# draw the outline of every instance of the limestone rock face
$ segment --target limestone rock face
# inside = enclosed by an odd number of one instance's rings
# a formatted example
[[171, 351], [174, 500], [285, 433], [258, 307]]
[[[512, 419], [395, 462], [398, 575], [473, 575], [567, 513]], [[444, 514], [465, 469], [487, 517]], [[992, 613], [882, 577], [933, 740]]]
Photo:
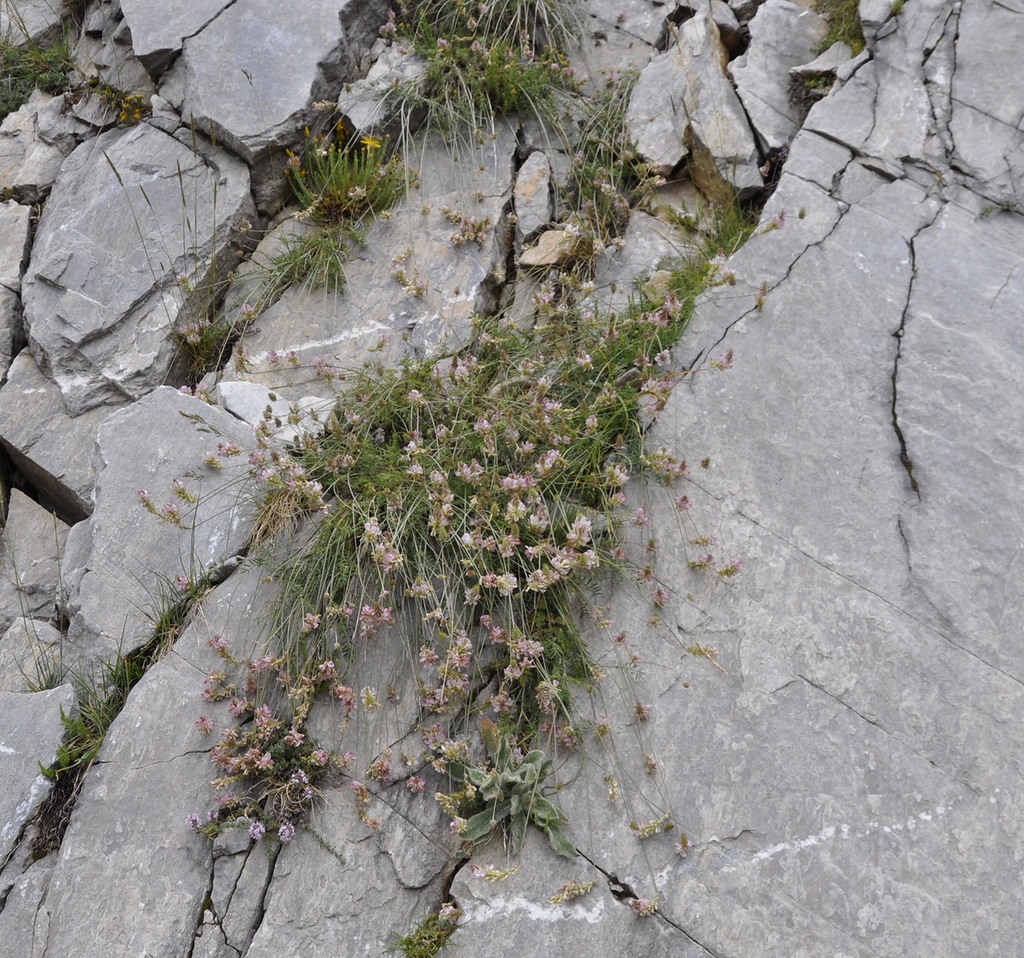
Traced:
[[789, 69], [809, 61], [825, 35], [827, 26], [824, 20], [811, 10], [787, 0], [765, 0], [749, 24], [750, 37], [748, 50], [731, 64], [730, 69], [740, 99], [753, 127], [766, 150], [778, 150], [789, 144], [802, 119], [799, 108], [793, 101]]
[[0, 629], [5, 629], [15, 618], [37, 616], [43, 620], [52, 615], [60, 583], [60, 563], [68, 530], [67, 526], [19, 490], [13, 489], [10, 495], [3, 533], [4, 552], [0, 556]]
[[762, 187], [757, 149], [742, 106], [726, 74], [727, 53], [720, 40], [717, 26], [707, 13], [703, 11], [682, 24], [670, 49], [654, 58], [641, 74], [634, 87], [627, 115], [627, 126], [642, 156], [663, 173], [668, 173], [689, 155], [694, 141], [702, 147], [698, 161], [707, 155], [708, 175], [716, 175], [740, 192]]
[[552, 211], [551, 194], [551, 165], [543, 151], [535, 151], [527, 157], [517, 174], [514, 190], [516, 223], [516, 233], [520, 243], [525, 238], [531, 236], [550, 220]]
[[25, 320], [34, 357], [60, 388], [68, 412], [74, 417], [101, 404], [117, 404], [141, 396], [166, 380], [181, 375], [181, 357], [171, 335], [179, 319], [204, 308], [204, 292], [229, 265], [231, 234], [246, 216], [254, 216], [246, 168], [222, 152], [212, 163], [154, 128], [142, 125], [109, 132], [79, 147], [66, 162], [41, 219], [24, 285]]
[[67, 414], [58, 386], [43, 374], [26, 348], [12, 362], [6, 383], [0, 389], [0, 435], [4, 447], [15, 467], [34, 488], [40, 501], [70, 523], [86, 518], [92, 512], [92, 495], [95, 473], [93, 457], [97, 429], [111, 412], [110, 407], [97, 407], [73, 419]]
[[92, 125], [60, 113], [63, 100], [36, 91], [25, 105], [5, 118], [0, 128], [0, 180], [13, 198], [22, 203], [38, 202], [49, 190], [56, 178], [65, 158], [85, 135], [93, 131]]
[[[70, 645], [87, 660], [102, 659], [119, 650], [123, 655], [150, 637], [161, 607], [182, 591], [181, 580], [196, 583], [215, 565], [240, 553], [248, 541], [254, 512], [253, 491], [247, 487], [245, 455], [228, 456], [219, 470], [203, 465], [208, 458], [218, 459], [218, 444], [234, 442], [241, 451], [253, 449], [253, 429], [218, 409], [164, 386], [108, 418], [99, 428], [96, 443], [97, 473], [94, 510], [89, 520], [71, 529], [66, 554]], [[144, 505], [147, 498], [165, 520], [151, 514]], [[122, 609], [133, 609], [127, 620]], [[182, 471], [183, 461], [192, 464]]]
[[6, 864], [21, 839], [23, 829], [50, 790], [50, 781], [40, 773], [40, 766], [49, 767], [54, 760], [56, 748], [64, 736], [59, 710], [70, 708], [74, 697], [70, 685], [63, 685], [58, 688], [32, 693], [0, 692], [0, 714], [5, 716], [0, 739], [0, 815], [4, 823], [0, 835], [0, 859]]
[[312, 0], [289, 8], [285, 17], [277, 0], [241, 0], [228, 6], [200, 32], [185, 41], [182, 56], [184, 99], [181, 109], [182, 116], [250, 162], [269, 148], [279, 148], [297, 142], [311, 102], [337, 94], [337, 87], [343, 81], [356, 79], [358, 48], [386, 19], [386, 5], [377, 2], [365, 4], [350, 0]]
[[62, 11], [60, 5], [47, 0], [19, 0], [19, 3], [5, 3], [0, 10], [0, 35], [11, 38], [16, 45], [24, 45], [30, 42], [44, 42], [48, 36], [58, 33], [61, 27]]
[[185, 0], [169, 0], [158, 5], [142, 0], [121, 0], [121, 12], [130, 31], [133, 51], [153, 77], [159, 77], [182, 48], [183, 42], [197, 34], [231, 5], [232, 0], [219, 0], [202, 4], [198, 4]]
[[[1024, 84], [1020, 3], [861, 0], [866, 48], [812, 56], [821, 24], [787, 0], [661, 5], [643, 0], [578, 0], [578, 43], [558, 72], [588, 73], [584, 93], [611, 94], [628, 68], [638, 68], [626, 133], [673, 182], [657, 188], [598, 253], [560, 187], [587, 144], [573, 140], [575, 93], [557, 93], [563, 124], [514, 115], [448, 140], [405, 131], [411, 190], [346, 248], [344, 291], [298, 282], [272, 302], [259, 298], [274, 256], [317, 225], [286, 205], [278, 164], [334, 102], [351, 123], [378, 124], [381, 87], [421, 69], [414, 53], [378, 41], [384, 2], [89, 0], [77, 44], [83, 76], [153, 94], [154, 116], [116, 126], [98, 88], [33, 99], [0, 129], [0, 493], [0, 952], [13, 958], [320, 958], [381, 954], [449, 900], [461, 909], [452, 954], [715, 958], [1017, 955], [1024, 930], [1016, 889], [1024, 840], [1024, 652], [1021, 645], [1024, 454], [1020, 304], [1024, 296]], [[297, 832], [251, 838], [249, 819], [211, 841], [193, 829], [239, 781], [210, 788], [227, 763], [213, 746], [266, 720], [245, 681], [279, 651], [282, 602], [303, 645], [314, 612], [292, 607], [282, 564], [349, 505], [340, 483], [322, 512], [298, 518], [272, 542], [252, 541], [259, 491], [297, 477], [286, 457], [322, 441], [301, 431], [336, 411], [335, 430], [358, 417], [336, 390], [351, 370], [431, 356], [539, 323], [544, 342], [498, 385], [510, 399], [587, 325], [628, 309], [657, 328], [677, 309], [690, 323], [672, 350], [629, 344], [635, 366], [658, 365], [663, 411], [645, 403], [645, 454], [679, 456], [690, 466], [673, 488], [630, 479], [615, 542], [631, 575], [588, 581], [578, 624], [601, 677], [572, 687], [573, 727], [533, 741], [555, 760], [549, 796], [565, 813], [577, 858], [558, 858], [533, 826], [515, 857], [498, 830], [477, 847], [460, 842], [458, 816], [431, 797], [451, 782], [427, 745], [441, 738], [416, 679], [425, 632], [462, 654], [443, 603], [423, 618], [399, 574], [375, 579], [398, 621], [391, 636], [337, 633], [338, 686], [312, 699], [304, 735], [336, 756]], [[143, 646], [154, 658], [122, 702], [80, 789], [58, 849], [34, 861], [36, 829], [59, 834], [44, 767], [52, 763], [76, 698], [65, 682]], [[198, 320], [217, 322], [219, 360], [183, 371], [173, 331]], [[494, 716], [488, 644], [467, 742], [446, 747], [484, 763], [479, 719]], [[835, 76], [801, 124], [786, 98], [789, 78]], [[402, 445], [452, 428], [426, 403], [406, 436], [376, 431], [369, 441]], [[764, 209], [742, 247], [720, 223], [736, 198]], [[664, 267], [693, 254], [709, 269], [701, 294]], [[384, 521], [397, 513], [395, 471], [382, 468], [377, 487]], [[151, 649], [157, 619], [186, 599], [189, 613]], [[471, 561], [442, 588], [453, 607], [478, 573]], [[529, 467], [532, 446], [507, 423], [503, 439]], [[561, 417], [562, 403], [543, 400], [529, 414]], [[285, 689], [269, 682], [265, 703], [284, 708]]]

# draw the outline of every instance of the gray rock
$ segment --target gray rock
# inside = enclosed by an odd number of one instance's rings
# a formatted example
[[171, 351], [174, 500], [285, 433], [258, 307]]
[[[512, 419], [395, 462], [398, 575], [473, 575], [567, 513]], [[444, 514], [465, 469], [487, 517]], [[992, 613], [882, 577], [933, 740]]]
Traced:
[[[81, 655], [91, 662], [136, 648], [152, 635], [153, 623], [166, 600], [178, 593], [178, 576], [196, 582], [215, 565], [241, 552], [247, 545], [254, 515], [254, 491], [247, 479], [246, 454], [217, 457], [218, 444], [233, 442], [243, 451], [254, 448], [253, 430], [225, 412], [164, 386], [110, 417], [99, 428], [96, 448], [97, 474], [94, 512], [88, 521], [75, 527], [68, 539], [65, 562], [68, 569], [68, 612], [73, 616], [69, 633], [70, 655]], [[149, 514], [139, 493], [148, 491], [154, 509], [163, 514], [167, 505], [180, 508], [181, 526]], [[219, 470], [203, 464], [210, 456], [224, 464]], [[178, 482], [195, 501], [174, 492]]]
[[18, 353], [11, 365], [7, 380], [0, 392], [0, 438], [16, 469], [35, 486], [45, 505], [69, 524], [84, 519], [92, 512], [92, 487], [95, 477], [92, 460], [97, 428], [112, 411], [107, 408], [94, 409], [73, 420], [63, 406], [58, 388], [41, 373], [28, 349]]
[[[133, 94], [148, 98], [153, 94], [155, 87], [146, 67], [138, 58], [132, 44], [133, 37], [121, 15], [121, 10], [113, 4], [98, 7], [102, 14], [94, 28], [83, 31], [72, 51], [75, 58], [75, 70], [78, 77], [95, 82], [100, 90], [105, 87], [120, 95]], [[108, 99], [106, 103], [95, 103], [102, 126], [117, 120], [117, 106]], [[80, 116], [89, 117], [89, 104], [79, 100], [72, 109]]]
[[665, 9], [640, 0], [580, 0], [574, 7], [565, 7], [567, 14], [579, 17], [581, 39], [578, 49], [570, 50], [570, 59], [579, 77], [589, 77], [589, 88], [601, 90], [606, 84], [614, 85], [629, 71], [643, 69], [656, 51], [656, 45], [662, 33], [665, 16]]
[[43, 958], [47, 929], [47, 916], [43, 907], [54, 863], [51, 856], [30, 865], [25, 872], [12, 880], [9, 886], [5, 884], [5, 908], [0, 914], [0, 934], [12, 953], [30, 958]]
[[664, 262], [677, 262], [688, 257], [691, 252], [686, 238], [676, 226], [641, 211], [634, 211], [622, 239], [622, 249], [608, 248], [596, 259], [594, 280], [597, 299], [605, 310], [623, 310], [635, 296], [638, 281], [646, 279]]
[[988, 1], [947, 18], [944, 7], [921, 12], [905, 23], [901, 13], [899, 29], [887, 42], [907, 31], [906, 50], [913, 51], [913, 43], [926, 34], [931, 42], [941, 26], [940, 56], [925, 66], [929, 92], [939, 117], [949, 109], [949, 125], [945, 143], [952, 144], [959, 165], [968, 172], [976, 189], [997, 204], [1003, 204], [1020, 211], [1023, 207], [1019, 186], [1024, 173], [1024, 150], [1021, 145], [1019, 120], [1024, 111], [1024, 92], [1017, 67], [1018, 55], [1012, 38], [1019, 24], [1019, 10]]
[[245, 217], [254, 215], [246, 168], [221, 151], [215, 166], [161, 132], [144, 124], [122, 130], [113, 130], [78, 148], [67, 160], [40, 222], [22, 292], [30, 345], [40, 366], [57, 382], [70, 415], [75, 416], [97, 406], [139, 397], [171, 377], [182, 376], [183, 359], [171, 337], [174, 326], [203, 309], [212, 289], [232, 265], [231, 239]]
[[64, 523], [17, 489], [13, 489], [10, 494], [6, 520], [2, 535], [3, 552], [0, 556], [0, 628], [5, 628], [15, 618], [21, 616], [47, 618], [53, 614], [55, 601], [60, 585], [60, 563], [68, 530]]
[[789, 71], [790, 76], [799, 80], [814, 78], [827, 73], [835, 74], [841, 66], [852, 58], [852, 50], [849, 45], [841, 41], [836, 41], [826, 50], [809, 62], [791, 67]]
[[7, 116], [0, 127], [0, 180], [13, 198], [25, 204], [37, 202], [46, 194], [56, 178], [64, 160], [77, 144], [73, 138], [55, 138], [46, 134], [42, 113], [50, 102], [62, 103], [64, 98], [52, 98], [37, 91], [19, 110]]
[[[1008, 624], [1024, 614], [1024, 599], [1013, 585], [1024, 524], [1012, 503], [1022, 480], [1019, 450], [1024, 429], [1021, 407], [1015, 400], [1015, 371], [1022, 355], [1017, 318], [1024, 258], [1024, 227], [1019, 216], [981, 218], [955, 204], [948, 204], [933, 224], [919, 233], [914, 242], [915, 282], [907, 303], [895, 380], [895, 410], [921, 500], [901, 514], [914, 582], [936, 628], [991, 667], [1014, 677], [1024, 674], [1019, 654], [1004, 642]], [[950, 394], [958, 397], [956, 404], [944, 401]]]
[[5, 718], [0, 734], [0, 811], [0, 861], [6, 863], [22, 837], [23, 830], [50, 791], [50, 780], [40, 773], [40, 767], [50, 768], [55, 758], [57, 746], [63, 740], [64, 730], [60, 715], [61, 709], [69, 709], [74, 698], [71, 686], [65, 685], [57, 688], [31, 693], [0, 692], [0, 712]]
[[[358, 4], [350, 0], [319, 0], [286, 9], [273, 0], [244, 0], [230, 5], [200, 32], [185, 41], [181, 59], [184, 76], [184, 100], [180, 113], [252, 164], [263, 152], [297, 142], [311, 102], [335, 97], [340, 83], [356, 79], [357, 49], [375, 35], [386, 14], [383, 3]], [[247, 51], [244, 64], [237, 61], [239, 50]]]
[[368, 131], [382, 127], [388, 127], [393, 119], [393, 105], [389, 102], [388, 95], [397, 84], [408, 90], [416, 90], [426, 75], [426, 65], [422, 58], [400, 44], [393, 44], [386, 47], [370, 69], [365, 78], [344, 85], [336, 105], [346, 123], [346, 128], [352, 132]]
[[[107, 955], [112, 940], [123, 943], [126, 953], [171, 958], [187, 954], [203, 914], [215, 867], [209, 841], [190, 831], [185, 821], [190, 814], [202, 815], [213, 805], [214, 793], [209, 784], [216, 771], [207, 753], [219, 736], [203, 736], [194, 724], [204, 714], [221, 729], [234, 725], [226, 702], [204, 703], [201, 697], [205, 673], [226, 664], [207, 644], [217, 634], [230, 640], [232, 651], [243, 659], [254, 655], [254, 624], [261, 611], [261, 570], [248, 569], [215, 590], [204, 602], [203, 613], [181, 634], [172, 653], [153, 666], [134, 690], [107, 734], [97, 762], [86, 779], [55, 869], [44, 908], [49, 918], [48, 954]], [[262, 849], [256, 848], [253, 859], [268, 862]]]
[[62, 636], [55, 628], [46, 622], [25, 618], [15, 618], [0, 639], [0, 692], [26, 692], [33, 688], [52, 687], [53, 683], [64, 678], [60, 657], [62, 646]]
[[825, 21], [813, 11], [788, 0], [765, 0], [749, 24], [750, 40], [747, 51], [733, 62], [730, 69], [740, 99], [765, 150], [778, 150], [789, 144], [802, 119], [801, 110], [791, 96], [790, 68], [809, 61], [828, 31]]
[[22, 272], [28, 257], [29, 247], [31, 210], [28, 206], [20, 205], [12, 201], [0, 203], [0, 285], [15, 293], [20, 292]]
[[714, 23], [704, 11], [679, 27], [676, 41], [669, 50], [653, 59], [636, 81], [627, 114], [627, 126], [642, 156], [663, 173], [668, 173], [688, 156], [694, 142], [702, 145], [695, 162], [702, 170], [691, 175], [719, 179], [741, 193], [762, 187], [757, 150], [741, 104], [724, 71], [727, 58]]
[[517, 173], [514, 190], [514, 206], [516, 218], [516, 230], [517, 240], [520, 244], [530, 237], [551, 220], [552, 213], [551, 190], [551, 168], [545, 152], [535, 150], [525, 160]]
[[124, 20], [131, 32], [132, 46], [135, 54], [154, 78], [159, 78], [182, 48], [183, 42], [199, 33], [230, 4], [232, 0], [217, 0], [201, 5], [184, 0], [169, 0], [156, 6], [143, 0], [120, 0]]
[[225, 379], [216, 386], [215, 395], [219, 404], [228, 412], [255, 428], [260, 427], [268, 428], [268, 437], [285, 446], [304, 433], [315, 433], [321, 431], [334, 405], [333, 400], [314, 397], [302, 397], [292, 402], [280, 399], [268, 388], [257, 383]]
[[0, 389], [0, 439], [18, 471], [35, 487], [44, 503], [70, 524], [85, 518], [92, 512], [92, 493], [95, 476], [93, 460], [96, 434], [99, 425], [112, 413], [109, 408], [94, 409], [74, 419], [66, 412], [58, 387], [42, 373], [27, 349], [21, 351], [11, 365], [6, 383]]
[[544, 232], [540, 235], [535, 246], [523, 251], [519, 260], [521, 267], [556, 267], [566, 264], [575, 257], [579, 234], [567, 230], [552, 229]]
[[59, 34], [61, 26], [62, 7], [51, 0], [18, 0], [18, 2], [5, 2], [0, 9], [0, 35], [10, 38], [17, 46], [24, 46], [31, 42], [39, 43]]
[[500, 126], [493, 139], [459, 145], [460, 163], [452, 164], [450, 147], [438, 138], [416, 144], [409, 162], [420, 172], [420, 185], [397, 202], [388, 217], [381, 217], [368, 228], [365, 245], [351, 246], [345, 267], [346, 291], [342, 294], [308, 286], [292, 286], [243, 336], [223, 377], [249, 379], [263, 383], [288, 400], [315, 394], [329, 399], [335, 393], [334, 372], [358, 366], [367, 359], [387, 363], [405, 355], [447, 350], [469, 340], [473, 313], [492, 312], [503, 285], [512, 232], [506, 214], [512, 191], [512, 161], [516, 136], [509, 126]]

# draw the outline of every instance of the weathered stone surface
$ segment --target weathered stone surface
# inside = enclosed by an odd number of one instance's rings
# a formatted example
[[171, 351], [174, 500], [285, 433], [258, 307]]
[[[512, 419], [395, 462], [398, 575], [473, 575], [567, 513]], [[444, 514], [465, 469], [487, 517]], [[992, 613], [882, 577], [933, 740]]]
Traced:
[[719, 38], [717, 28], [706, 12], [702, 11], [682, 25], [671, 48], [654, 58], [641, 74], [635, 85], [627, 114], [627, 125], [641, 155], [663, 173], [668, 173], [689, 155], [692, 141], [698, 141], [708, 152], [715, 173], [740, 192], [762, 187], [757, 149], [742, 106], [725, 73], [727, 56]]
[[0, 285], [13, 292], [19, 292], [21, 288], [21, 275], [28, 256], [30, 231], [30, 208], [10, 201], [0, 204]]
[[0, 820], [4, 823], [0, 832], [0, 862], [6, 863], [21, 837], [24, 828], [50, 790], [50, 782], [40, 771], [40, 766], [48, 768], [54, 761], [57, 746], [63, 739], [64, 731], [60, 716], [61, 708], [69, 709], [74, 697], [70, 685], [34, 693], [0, 692], [0, 715], [5, 716], [0, 732]]
[[666, 10], [641, 0], [579, 0], [575, 8], [567, 7], [566, 12], [571, 16], [579, 16], [582, 37], [579, 48], [571, 51], [571, 60], [580, 78], [589, 77], [593, 89], [600, 89], [606, 82], [615, 83], [630, 69], [642, 69], [656, 51], [656, 45], [662, 33]]
[[635, 298], [637, 281], [648, 277], [664, 262], [677, 262], [690, 254], [685, 236], [675, 226], [648, 214], [637, 211], [631, 217], [625, 234], [621, 251], [613, 248], [605, 250], [596, 260], [594, 281], [596, 289], [595, 296], [604, 309], [621, 310], [627, 306], [631, 298]]
[[0, 639], [0, 692], [25, 692], [48, 684], [48, 680], [60, 675], [62, 667], [60, 660], [62, 635], [49, 623], [26, 618], [15, 618]]
[[550, 221], [552, 214], [551, 189], [551, 167], [545, 153], [539, 150], [531, 153], [523, 163], [517, 173], [514, 190], [514, 207], [516, 218], [516, 234], [518, 242], [522, 243]]
[[[222, 458], [223, 468], [215, 469], [202, 465], [210, 454], [216, 458], [218, 443], [234, 442], [242, 451], [254, 446], [253, 430], [223, 411], [164, 386], [110, 417], [99, 427], [96, 449], [97, 474], [94, 511], [89, 520], [74, 527], [66, 544], [68, 611], [72, 616], [68, 646], [91, 661], [136, 648], [152, 634], [152, 623], [167, 595], [176, 593], [178, 576], [197, 582], [211, 567], [241, 552], [247, 544], [254, 513], [253, 491], [245, 480], [247, 468], [245, 455]], [[180, 508], [181, 526], [149, 514], [140, 501], [140, 490], [150, 494], [154, 509], [166, 515], [165, 506]], [[180, 481], [193, 501], [175, 493], [175, 483]]]
[[337, 107], [350, 132], [368, 131], [380, 127], [387, 127], [393, 117], [389, 109], [388, 94], [398, 84], [413, 89], [417, 88], [426, 73], [426, 65], [422, 58], [401, 44], [393, 44], [385, 47], [364, 78], [345, 84], [337, 101]]
[[730, 69], [738, 94], [753, 127], [765, 150], [777, 150], [789, 144], [803, 118], [800, 109], [791, 96], [790, 68], [806, 62], [811, 58], [826, 34], [827, 26], [824, 20], [814, 12], [789, 0], [765, 0], [749, 24], [750, 40], [747, 51], [730, 65]]
[[[64, 159], [74, 148], [76, 141], [72, 135], [54, 135], [57, 131], [47, 129], [51, 103], [58, 109], [63, 100], [37, 91], [20, 109], [6, 117], [0, 127], [0, 182], [18, 202], [27, 203], [39, 202], [57, 177]], [[80, 126], [82, 132], [92, 129], [83, 122]]]
[[852, 58], [852, 50], [849, 45], [841, 41], [837, 41], [811, 61], [790, 67], [789, 74], [795, 79], [806, 79], [818, 77], [826, 73], [836, 73], [841, 66]]
[[224, 380], [217, 385], [215, 395], [220, 406], [233, 415], [252, 426], [268, 428], [268, 437], [284, 445], [293, 441], [304, 432], [316, 432], [327, 419], [334, 405], [333, 400], [316, 397], [302, 397], [292, 402], [280, 399], [267, 387], [257, 383], [233, 380]]
[[135, 54], [154, 78], [158, 78], [181, 49], [185, 39], [195, 36], [229, 6], [233, 0], [216, 0], [203, 4], [197, 4], [188, 0], [168, 0], [157, 5], [145, 0], [119, 0], [124, 19], [131, 32], [132, 46]]
[[307, 286], [292, 286], [243, 337], [224, 376], [263, 382], [288, 400], [310, 395], [333, 396], [336, 385], [324, 372], [355, 367], [370, 357], [379, 362], [393, 361], [405, 355], [450, 349], [469, 340], [472, 314], [492, 311], [506, 278], [506, 261], [513, 234], [505, 214], [512, 194], [512, 158], [516, 145], [514, 132], [509, 126], [499, 126], [493, 139], [459, 145], [459, 163], [452, 163], [450, 148], [439, 139], [432, 139], [407, 161], [420, 172], [420, 185], [397, 202], [388, 218], [381, 217], [369, 227], [365, 245], [352, 247], [345, 265], [346, 291], [341, 294]]
[[[1024, 85], [1020, 83], [1019, 52], [1013, 38], [1020, 25], [1021, 12], [1018, 6], [987, 2], [969, 6], [956, 13], [933, 2], [927, 6], [928, 20], [923, 11], [909, 22], [918, 27], [906, 41], [908, 48], [926, 29], [929, 41], [942, 29], [936, 59], [929, 58], [924, 70], [937, 114], [945, 107], [949, 110], [948, 142], [952, 143], [958, 163], [969, 173], [973, 187], [994, 202], [1022, 210], [1020, 183], [1024, 173], [1024, 146], [1019, 121], [1024, 111]], [[907, 27], [901, 14], [897, 33], [901, 36]]]
[[[1024, 660], [1006, 637], [1024, 616], [1024, 597], [1016, 586], [1024, 524], [1015, 503], [1024, 477], [1019, 451], [1024, 430], [1024, 413], [1017, 398], [1016, 372], [1024, 352], [1018, 323], [1024, 261], [1024, 222], [1019, 215], [979, 217], [972, 211], [950, 203], [933, 223], [914, 239], [915, 280], [907, 305], [895, 374], [895, 411], [921, 500], [901, 515], [913, 581], [935, 627], [996, 671], [1024, 679]], [[959, 397], [954, 404], [943, 400], [949, 394]]]
[[0, 554], [0, 629], [6, 629], [12, 620], [20, 616], [47, 618], [53, 614], [55, 598], [59, 589], [60, 560], [68, 531], [67, 525], [15, 488], [10, 494], [6, 520], [0, 540], [3, 550]]
[[[204, 703], [201, 698], [206, 671], [225, 666], [206, 641], [217, 634], [228, 639], [234, 652], [244, 658], [253, 655], [256, 619], [262, 612], [259, 569], [242, 571], [206, 598], [202, 613], [181, 636], [172, 652], [146, 674], [109, 730], [97, 762], [87, 778], [57, 864], [44, 907], [49, 916], [48, 955], [107, 956], [112, 941], [127, 954], [148, 954], [156, 958], [174, 958], [188, 954], [212, 879], [213, 861], [209, 841], [189, 830], [185, 819], [212, 806], [214, 795], [208, 783], [216, 772], [207, 752], [216, 739], [201, 734], [193, 723], [204, 714], [222, 728], [234, 725], [226, 702]], [[262, 849], [255, 849], [254, 859], [267, 859]]]
[[540, 235], [536, 244], [522, 253], [520, 257], [520, 267], [541, 267], [560, 266], [570, 261], [573, 257], [576, 244], [578, 240], [578, 234], [566, 230], [552, 229], [546, 231]]
[[[251, 163], [264, 151], [297, 142], [310, 104], [314, 101], [335, 97], [342, 82], [357, 79], [358, 48], [375, 35], [387, 16], [385, 3], [362, 4], [351, 0], [318, 0], [283, 9], [276, 0], [241, 0], [230, 5], [203, 30], [185, 41], [180, 64], [184, 74], [184, 101], [179, 112]], [[237, 60], [241, 51], [245, 51], [244, 63]]]
[[34, 863], [8, 886], [4, 883], [6, 899], [4, 908], [0, 915], [0, 935], [13, 954], [34, 958], [43, 958], [47, 925], [47, 916], [42, 908], [54, 864], [52, 856]]
[[97, 406], [139, 397], [180, 372], [181, 356], [170, 334], [181, 317], [202, 308], [204, 291], [231, 266], [230, 240], [244, 217], [254, 215], [246, 168], [221, 151], [214, 166], [155, 128], [144, 125], [111, 131], [78, 148], [67, 160], [40, 222], [22, 292], [30, 345], [40, 366], [57, 382], [70, 415], [75, 416]]
[[[123, 94], [141, 95], [147, 98], [154, 92], [154, 84], [145, 66], [138, 58], [132, 44], [133, 37], [123, 16], [120, 5], [115, 3], [103, 3], [94, 8], [98, 14], [81, 34], [72, 51], [75, 58], [75, 71], [78, 76]], [[73, 106], [73, 111], [87, 118], [93, 109], [99, 115], [104, 126], [118, 119], [115, 104], [109, 101], [94, 103], [90, 111], [90, 104], [80, 100]]]
[[92, 492], [95, 475], [93, 457], [97, 429], [112, 411], [108, 408], [93, 409], [72, 420], [66, 411], [58, 387], [41, 373], [28, 349], [21, 351], [11, 364], [7, 381], [0, 390], [0, 439], [18, 471], [35, 487], [42, 501], [69, 523], [86, 518], [92, 510]]
[[0, 7], [0, 35], [11, 38], [16, 45], [24, 45], [30, 42], [44, 42], [48, 37], [59, 34], [61, 26], [62, 6], [52, 0], [6, 0]]

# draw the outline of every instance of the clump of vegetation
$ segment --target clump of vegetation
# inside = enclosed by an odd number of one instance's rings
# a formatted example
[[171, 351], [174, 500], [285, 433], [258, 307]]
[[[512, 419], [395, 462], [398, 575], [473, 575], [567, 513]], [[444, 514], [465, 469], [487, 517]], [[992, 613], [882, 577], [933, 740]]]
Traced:
[[827, 20], [829, 29], [821, 45], [822, 51], [837, 42], [844, 42], [850, 46], [854, 55], [860, 54], [866, 44], [859, 12], [858, 0], [818, 0], [817, 7], [819, 13]]
[[399, 87], [394, 94], [411, 106], [427, 106], [430, 123], [443, 130], [478, 130], [488, 126], [493, 116], [516, 112], [551, 116], [557, 88], [575, 86], [575, 72], [563, 54], [578, 29], [566, 5], [555, 0], [499, 0], [489, 3], [469, 3], [464, 0], [428, 0], [413, 7], [400, 3], [380, 32], [385, 36], [396, 38], [412, 47], [426, 62], [425, 81]]
[[452, 903], [446, 903], [438, 912], [428, 914], [412, 932], [397, 939], [389, 950], [393, 953], [400, 954], [408, 958], [433, 958], [447, 943], [457, 928], [458, 917], [461, 913]]
[[[300, 155], [289, 151], [286, 174], [293, 193], [301, 208], [297, 220], [310, 222], [315, 228], [288, 238], [284, 252], [275, 258], [268, 272], [258, 298], [261, 304], [270, 302], [291, 285], [302, 282], [341, 293], [345, 286], [344, 266], [351, 244], [363, 241], [368, 223], [373, 217], [383, 215], [415, 181], [415, 175], [385, 143], [370, 136], [349, 137], [342, 142], [323, 134], [310, 135], [307, 130], [307, 142]], [[345, 130], [338, 124], [333, 133], [344, 138]]]
[[[258, 702], [259, 676], [280, 669], [282, 662], [270, 655], [245, 662], [246, 678], [241, 686], [228, 681], [228, 670], [214, 670], [207, 674], [204, 701], [230, 700], [230, 712], [242, 723], [225, 730], [210, 756], [224, 774], [212, 783], [217, 790], [232, 789], [218, 797], [216, 809], [203, 820], [195, 815], [189, 816], [188, 825], [212, 838], [229, 828], [244, 828], [254, 841], [271, 832], [283, 843], [293, 840], [297, 824], [320, 793], [316, 783], [337, 761], [308, 734], [305, 724], [314, 696], [338, 682], [335, 669], [326, 665], [313, 675], [284, 686], [284, 698], [289, 704], [287, 721], [278, 718], [269, 702]], [[228, 664], [239, 665], [224, 637], [214, 636], [208, 642]], [[214, 732], [214, 721], [202, 715], [195, 725], [203, 735]]]
[[55, 94], [65, 91], [69, 86], [69, 71], [75, 66], [68, 41], [63, 38], [45, 47], [33, 42], [18, 44], [16, 36], [0, 36], [0, 121], [23, 105], [34, 90], [38, 89], [46, 93]]
[[643, 205], [655, 187], [664, 183], [640, 157], [630, 139], [624, 118], [637, 74], [629, 73], [591, 98], [579, 97], [573, 99], [574, 150], [567, 183], [563, 192], [564, 205], [572, 211], [570, 223], [578, 229], [595, 252], [610, 243], [625, 230], [631, 210]]
[[524, 756], [515, 754], [506, 737], [499, 736], [495, 724], [484, 719], [483, 738], [493, 765], [487, 767], [451, 761], [447, 767], [448, 773], [453, 780], [471, 787], [475, 791], [467, 803], [471, 809], [484, 806], [467, 820], [458, 819], [457, 832], [468, 842], [477, 843], [488, 838], [496, 828], [507, 824], [506, 833], [510, 853], [515, 856], [522, 848], [528, 825], [533, 824], [546, 834], [553, 851], [570, 859], [576, 856], [576, 850], [562, 830], [569, 820], [544, 795], [545, 783], [552, 775], [553, 761], [540, 749], [531, 750]]
[[412, 175], [395, 154], [389, 154], [385, 143], [370, 136], [352, 137], [342, 144], [327, 140], [321, 134], [309, 137], [301, 156], [290, 152], [286, 172], [292, 190], [303, 211], [303, 217], [321, 226], [338, 227], [355, 236], [368, 218], [389, 208], [406, 191]]

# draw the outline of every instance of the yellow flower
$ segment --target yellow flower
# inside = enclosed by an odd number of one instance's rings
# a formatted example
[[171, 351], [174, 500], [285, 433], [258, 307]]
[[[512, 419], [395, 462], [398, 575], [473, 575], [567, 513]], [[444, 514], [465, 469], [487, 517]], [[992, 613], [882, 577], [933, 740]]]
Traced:
[[376, 149], [380, 149], [382, 145], [380, 141], [368, 135], [361, 138], [361, 142], [364, 147], [369, 150]]

